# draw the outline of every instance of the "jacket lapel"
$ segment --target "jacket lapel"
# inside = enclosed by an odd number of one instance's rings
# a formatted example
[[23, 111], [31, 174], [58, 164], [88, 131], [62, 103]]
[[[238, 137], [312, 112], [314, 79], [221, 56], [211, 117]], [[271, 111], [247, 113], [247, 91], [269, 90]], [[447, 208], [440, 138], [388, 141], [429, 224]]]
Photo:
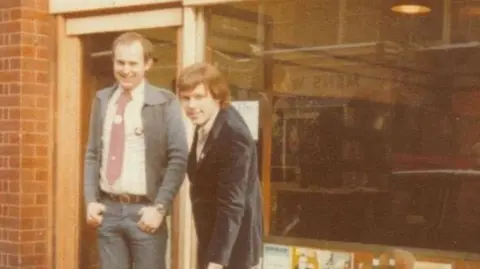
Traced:
[[188, 172], [190, 178], [193, 179], [194, 175], [193, 173], [196, 171], [197, 163], [197, 158], [196, 151], [198, 139], [198, 134], [196, 129], [195, 128], [193, 142], [191, 146], [188, 158], [188, 164], [187, 168]]
[[[221, 109], [219, 112], [209, 133], [206, 141], [200, 156], [199, 155], [198, 161], [196, 167], [197, 171], [200, 168], [205, 158], [208, 154], [212, 147], [215, 143], [218, 138], [220, 132], [226, 119], [226, 113], [225, 109]], [[195, 150], [196, 146], [195, 148], [192, 148], [192, 150]]]
[[113, 94], [118, 87], [117, 83], [116, 85], [115, 83], [114, 85], [108, 88], [104, 91], [99, 93], [98, 97], [100, 101], [99, 103], [100, 103], [101, 126], [103, 126], [104, 118], [105, 120], [106, 112], [108, 107], [108, 103]]

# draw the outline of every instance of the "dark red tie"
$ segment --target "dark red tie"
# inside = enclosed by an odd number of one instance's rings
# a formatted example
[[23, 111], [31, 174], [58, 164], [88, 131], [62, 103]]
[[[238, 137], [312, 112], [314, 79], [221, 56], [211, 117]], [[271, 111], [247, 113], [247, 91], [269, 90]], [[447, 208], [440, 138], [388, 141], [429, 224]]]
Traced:
[[112, 122], [110, 137], [109, 151], [108, 155], [106, 176], [109, 184], [113, 185], [116, 180], [120, 177], [122, 170], [124, 154], [125, 138], [124, 117], [126, 105], [132, 100], [131, 96], [129, 92], [123, 91], [122, 92], [117, 102], [117, 108], [116, 113]]

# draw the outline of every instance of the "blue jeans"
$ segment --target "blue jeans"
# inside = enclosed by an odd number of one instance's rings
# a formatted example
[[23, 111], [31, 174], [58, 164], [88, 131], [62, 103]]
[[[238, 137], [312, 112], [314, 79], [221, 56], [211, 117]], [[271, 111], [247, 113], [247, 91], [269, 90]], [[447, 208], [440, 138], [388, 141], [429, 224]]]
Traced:
[[141, 216], [138, 213], [141, 208], [145, 206], [144, 204], [123, 204], [106, 199], [102, 202], [106, 207], [102, 223], [97, 229], [98, 237], [98, 245], [100, 257], [100, 269], [166, 269], [166, 263], [165, 258], [167, 246], [168, 232], [167, 233], [166, 219], [154, 234], [145, 233], [136, 225]]

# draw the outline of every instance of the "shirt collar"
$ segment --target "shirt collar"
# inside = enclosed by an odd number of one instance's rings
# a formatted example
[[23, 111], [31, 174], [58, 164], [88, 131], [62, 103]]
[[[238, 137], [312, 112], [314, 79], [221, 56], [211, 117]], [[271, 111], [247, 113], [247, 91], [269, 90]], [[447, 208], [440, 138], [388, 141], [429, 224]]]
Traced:
[[[141, 80], [143, 81], [133, 89], [131, 90], [131, 94], [132, 100], [140, 100], [144, 101], [143, 100], [145, 89], [145, 80]], [[120, 85], [119, 88], [122, 92], [124, 90]]]

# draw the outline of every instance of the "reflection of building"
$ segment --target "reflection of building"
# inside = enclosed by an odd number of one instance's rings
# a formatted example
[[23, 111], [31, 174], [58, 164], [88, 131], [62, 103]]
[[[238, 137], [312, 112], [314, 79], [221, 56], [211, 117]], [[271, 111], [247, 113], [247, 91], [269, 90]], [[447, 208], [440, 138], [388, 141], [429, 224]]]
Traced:
[[[89, 101], [97, 87], [111, 83], [110, 42], [117, 33], [135, 29], [154, 41], [157, 61], [148, 79], [169, 89], [178, 69], [197, 60], [213, 61], [227, 74], [236, 100], [262, 100], [261, 128], [259, 144], [265, 193], [266, 242], [278, 240], [286, 244], [282, 232], [301, 246], [307, 238], [311, 244], [328, 249], [338, 241], [335, 249], [371, 250], [350, 242], [379, 246], [397, 245], [450, 251], [427, 256], [455, 260], [458, 255], [476, 260], [478, 256], [458, 252], [479, 252], [478, 245], [472, 238], [478, 237], [480, 215], [476, 207], [480, 182], [475, 176], [465, 176], [471, 167], [470, 152], [480, 136], [478, 43], [480, 39], [476, 1], [431, 1], [431, 12], [420, 16], [403, 16], [389, 11], [390, 1], [328, 0], [279, 0], [273, 1], [209, 0], [37, 1], [3, 0], [0, 6], [0, 198], [0, 229], [0, 268], [88, 268], [95, 264], [93, 231], [84, 229], [81, 197], [82, 157], [88, 119]], [[188, 194], [185, 188], [180, 195], [172, 219], [172, 255], [173, 268], [188, 268], [195, 252], [190, 247], [194, 240], [188, 214]], [[457, 263], [457, 269], [468, 265]], [[472, 261], [472, 268], [480, 267]]]

